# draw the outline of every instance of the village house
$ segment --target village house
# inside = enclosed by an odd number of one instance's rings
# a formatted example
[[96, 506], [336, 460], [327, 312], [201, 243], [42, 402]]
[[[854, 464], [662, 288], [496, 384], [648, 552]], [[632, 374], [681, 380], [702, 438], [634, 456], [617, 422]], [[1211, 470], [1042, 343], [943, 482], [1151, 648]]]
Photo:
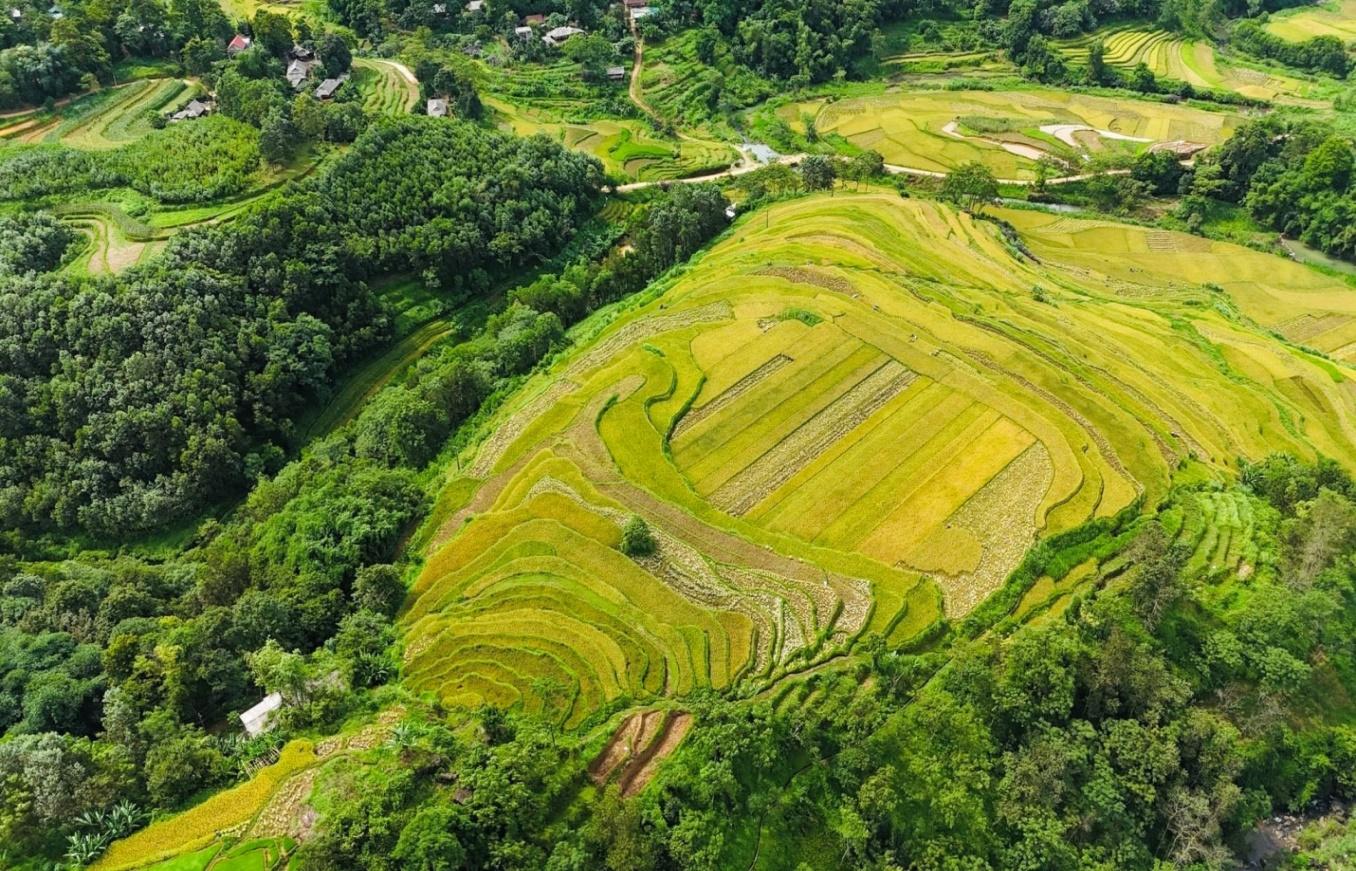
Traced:
[[465, 5], [466, 12], [474, 14], [483, 12], [485, 8], [485, 0], [470, 0]]
[[581, 35], [586, 32], [578, 27], [562, 26], [553, 29], [543, 36], [543, 41], [552, 48], [557, 48], [576, 35]]
[[311, 49], [301, 45], [294, 45], [289, 52], [289, 57], [294, 60], [304, 61], [308, 62], [314, 60], [315, 55]]
[[228, 55], [233, 56], [243, 52], [251, 46], [252, 42], [252, 38], [237, 33], [229, 43], [226, 50]]
[[311, 71], [319, 62], [296, 59], [290, 63], [286, 73], [286, 78], [294, 90], [300, 90], [305, 84], [310, 75]]
[[315, 90], [314, 95], [317, 99], [324, 100], [331, 99], [338, 90], [349, 78], [347, 74], [335, 78], [329, 78], [324, 80]]
[[528, 26], [520, 26], [515, 28], [514, 32], [516, 37], [520, 39], [529, 39], [533, 36], [532, 28]]
[[431, 117], [447, 117], [449, 113], [448, 99], [440, 98], [432, 98], [427, 101], [426, 110], [426, 114]]
[[187, 120], [195, 120], [210, 113], [211, 109], [210, 104], [197, 99], [193, 99], [182, 109], [172, 115], [169, 120], [171, 124]]
[[267, 731], [272, 725], [272, 721], [276, 712], [282, 707], [282, 697], [280, 693], [275, 692], [266, 696], [258, 703], [240, 715], [240, 719], [247, 734], [251, 737], [255, 737]]
[[523, 19], [523, 24], [530, 26], [541, 26], [545, 24], [546, 18], [545, 14], [537, 13], [527, 15]]
[[606, 72], [607, 78], [611, 81], [623, 81], [626, 76], [625, 68], [621, 66], [612, 66], [607, 68]]

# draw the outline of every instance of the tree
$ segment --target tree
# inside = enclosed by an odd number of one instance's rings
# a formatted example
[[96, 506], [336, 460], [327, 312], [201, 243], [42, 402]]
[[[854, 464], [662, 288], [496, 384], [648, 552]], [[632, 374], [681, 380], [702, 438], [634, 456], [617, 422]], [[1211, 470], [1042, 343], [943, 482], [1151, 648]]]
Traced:
[[1137, 611], [1148, 627], [1153, 630], [1172, 606], [1185, 594], [1186, 588], [1182, 573], [1185, 557], [1180, 547], [1171, 545], [1161, 525], [1155, 522], [1148, 525], [1136, 541], [1132, 554], [1132, 560], [1137, 567], [1130, 587], [1130, 597]]
[[272, 163], [279, 164], [285, 162], [295, 154], [300, 138], [297, 129], [285, 110], [275, 109], [265, 118], [261, 126], [259, 145], [261, 155]]
[[353, 599], [355, 607], [368, 609], [374, 612], [388, 616], [394, 616], [404, 599], [406, 591], [399, 572], [394, 565], [387, 564], [379, 564], [364, 567], [358, 570], [353, 587]]
[[832, 187], [836, 176], [836, 165], [831, 158], [821, 155], [810, 155], [804, 159], [801, 165], [801, 173], [806, 190], [826, 190]]
[[622, 530], [621, 549], [623, 554], [633, 557], [642, 557], [651, 555], [657, 550], [657, 543], [646, 521], [638, 515], [634, 515], [627, 522]]
[[254, 43], [273, 56], [281, 60], [285, 59], [293, 44], [291, 23], [286, 15], [274, 13], [262, 8], [255, 12], [251, 25]]
[[443, 436], [442, 415], [428, 400], [404, 388], [396, 387], [381, 392], [364, 410], [356, 423], [354, 449], [358, 455], [378, 460], [392, 467], [401, 466], [420, 469], [432, 456]]
[[467, 857], [466, 851], [456, 835], [456, 830], [465, 824], [463, 817], [452, 804], [436, 804], [419, 810], [401, 831], [392, 856], [400, 862], [400, 867], [421, 871], [433, 871], [462, 867]]
[[615, 61], [617, 57], [615, 49], [610, 41], [599, 32], [585, 35], [577, 35], [566, 43], [563, 50], [567, 58], [576, 63], [580, 63], [583, 77], [591, 82], [605, 80], [607, 67]]
[[993, 172], [985, 165], [978, 162], [969, 162], [950, 172], [944, 179], [940, 192], [941, 198], [954, 204], [972, 214], [980, 214], [986, 205], [993, 202], [998, 197], [998, 184]]
[[333, 32], [326, 32], [320, 36], [316, 43], [316, 55], [322, 66], [327, 77], [334, 78], [350, 71], [352, 60], [351, 52], [347, 42], [339, 35]]

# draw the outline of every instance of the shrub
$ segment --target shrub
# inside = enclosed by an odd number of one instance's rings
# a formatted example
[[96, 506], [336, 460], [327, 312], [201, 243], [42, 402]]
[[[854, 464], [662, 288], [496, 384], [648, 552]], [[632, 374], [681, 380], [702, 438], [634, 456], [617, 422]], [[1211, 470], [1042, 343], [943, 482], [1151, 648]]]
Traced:
[[657, 543], [648, 525], [643, 518], [634, 514], [627, 522], [622, 531], [621, 550], [625, 555], [632, 557], [640, 557], [652, 555], [657, 550]]

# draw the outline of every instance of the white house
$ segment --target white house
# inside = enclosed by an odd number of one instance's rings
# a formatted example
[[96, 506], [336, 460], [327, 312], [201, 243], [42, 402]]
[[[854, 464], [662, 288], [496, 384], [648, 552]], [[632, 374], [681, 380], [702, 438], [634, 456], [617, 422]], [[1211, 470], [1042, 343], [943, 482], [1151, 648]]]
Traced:
[[576, 35], [581, 35], [585, 33], [582, 29], [569, 26], [561, 26], [551, 30], [543, 36], [543, 41], [553, 48], [558, 47]]
[[276, 692], [266, 696], [258, 703], [240, 715], [241, 720], [245, 730], [250, 737], [255, 737], [271, 728], [273, 716], [282, 707], [282, 695]]

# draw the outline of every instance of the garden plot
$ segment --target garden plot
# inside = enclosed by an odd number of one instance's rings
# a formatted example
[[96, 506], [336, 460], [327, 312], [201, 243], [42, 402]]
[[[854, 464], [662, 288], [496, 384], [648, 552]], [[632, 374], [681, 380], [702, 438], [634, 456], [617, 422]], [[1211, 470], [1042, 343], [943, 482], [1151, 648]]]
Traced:
[[1241, 121], [1238, 115], [1146, 101], [1117, 100], [1038, 87], [1014, 91], [951, 91], [891, 90], [881, 94], [807, 103], [789, 103], [776, 111], [793, 129], [803, 129], [805, 116], [813, 116], [819, 135], [840, 135], [856, 147], [880, 151], [889, 164], [943, 173], [969, 161], [981, 161], [1003, 179], [1029, 179], [1034, 177], [1034, 162], [1047, 155], [1068, 161], [1081, 161], [1085, 156], [1109, 149], [1137, 152], [1156, 142], [1184, 140], [1210, 145], [1223, 141]]

